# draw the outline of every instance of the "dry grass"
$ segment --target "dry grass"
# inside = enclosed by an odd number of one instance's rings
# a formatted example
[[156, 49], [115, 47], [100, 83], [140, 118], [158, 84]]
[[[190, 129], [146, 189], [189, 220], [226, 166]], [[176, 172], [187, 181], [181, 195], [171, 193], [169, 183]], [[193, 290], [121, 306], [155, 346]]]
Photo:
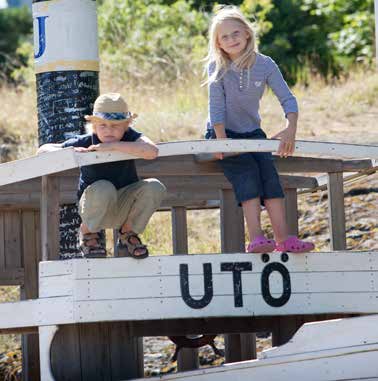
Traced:
[[[327, 85], [315, 79], [308, 88], [298, 86], [293, 89], [298, 98], [300, 109], [300, 119], [297, 136], [300, 139], [361, 143], [378, 143], [378, 131], [376, 127], [376, 121], [378, 114], [378, 74], [374, 72], [357, 72], [351, 74], [348, 79], [333, 85]], [[106, 72], [101, 75], [101, 92], [116, 91], [121, 92], [127, 99], [131, 109], [139, 115], [136, 127], [156, 141], [168, 141], [188, 139], [196, 139], [202, 137], [205, 128], [207, 115], [207, 89], [200, 86], [201, 78], [193, 78], [173, 84], [148, 84], [133, 88], [113, 78], [111, 74]], [[6, 87], [0, 88], [2, 115], [0, 119], [0, 129], [14, 133], [19, 136], [21, 142], [18, 146], [18, 157], [25, 157], [34, 153], [37, 145], [37, 121], [35, 87], [19, 90]], [[284, 120], [279, 103], [271, 92], [267, 92], [262, 100], [261, 109], [264, 129], [270, 136], [284, 127]], [[0, 145], [2, 144], [0, 132]]]

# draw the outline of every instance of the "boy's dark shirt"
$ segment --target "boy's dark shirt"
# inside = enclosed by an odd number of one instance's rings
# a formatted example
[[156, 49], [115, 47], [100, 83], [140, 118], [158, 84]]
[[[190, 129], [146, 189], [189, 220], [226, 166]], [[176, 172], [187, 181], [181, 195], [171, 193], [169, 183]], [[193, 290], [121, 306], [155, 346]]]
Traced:
[[[125, 161], [120, 161], [84, 166], [80, 168], [80, 173], [78, 194], [79, 200], [86, 187], [99, 180], [105, 180], [109, 181], [118, 189], [139, 181], [134, 160], [123, 160]], [[78, 135], [66, 141], [62, 145], [63, 148], [70, 147], [88, 147], [93, 144], [97, 144], [101, 143], [96, 134], [86, 134], [84, 135]], [[141, 137], [141, 133], [129, 127], [120, 141], [131, 142], [135, 141]]]

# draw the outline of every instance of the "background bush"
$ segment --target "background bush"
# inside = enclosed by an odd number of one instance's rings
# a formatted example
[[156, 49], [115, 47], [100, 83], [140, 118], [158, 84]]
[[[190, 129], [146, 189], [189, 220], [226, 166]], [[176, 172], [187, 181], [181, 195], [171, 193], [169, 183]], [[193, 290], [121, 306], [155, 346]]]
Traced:
[[0, 81], [4, 81], [11, 80], [11, 75], [14, 70], [22, 66], [28, 65], [28, 58], [17, 52], [18, 47], [26, 41], [31, 39], [32, 27], [32, 20], [30, 12], [26, 6], [21, 8], [8, 8], [0, 10]]
[[[315, 75], [327, 80], [338, 78], [345, 75], [357, 65], [371, 66], [374, 59], [374, 0], [234, 0], [227, 3], [238, 5], [255, 25], [258, 34], [259, 48], [262, 53], [272, 56], [279, 64], [290, 84], [297, 82], [307, 83], [310, 77]], [[208, 25], [216, 2], [200, 0], [98, 0], [99, 40], [102, 64], [116, 76], [136, 82], [152, 82], [169, 83], [174, 80], [193, 77], [202, 71], [201, 59], [206, 55]], [[11, 80], [12, 71], [21, 66], [28, 66], [28, 54], [32, 59], [31, 38], [32, 20], [27, 8], [13, 8], [0, 11], [0, 51], [1, 79]], [[20, 80], [24, 71], [19, 69], [13, 79]]]

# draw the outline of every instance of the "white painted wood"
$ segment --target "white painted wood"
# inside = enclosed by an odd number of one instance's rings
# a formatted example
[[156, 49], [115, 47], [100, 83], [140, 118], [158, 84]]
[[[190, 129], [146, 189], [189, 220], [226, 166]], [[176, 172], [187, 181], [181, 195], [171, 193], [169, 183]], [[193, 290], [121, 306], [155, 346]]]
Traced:
[[228, 380], [243, 381], [249, 380], [270, 381], [290, 381], [294, 380], [325, 381], [358, 380], [376, 380], [378, 373], [378, 364], [376, 360], [378, 353], [378, 332], [376, 328], [378, 321], [378, 315], [373, 316], [334, 320], [304, 324], [288, 344], [263, 352], [261, 360], [246, 361], [238, 363], [226, 364], [220, 367], [203, 369], [195, 371], [174, 374], [158, 377], [148, 378], [152, 380], [213, 381], [224, 381]]
[[285, 316], [295, 314], [340, 313], [378, 313], [377, 293], [368, 296], [364, 293], [356, 294], [329, 294], [311, 296], [305, 295], [293, 295], [290, 302], [286, 305], [278, 308], [270, 306], [263, 302], [261, 297], [245, 296], [243, 308], [234, 308], [234, 297], [230, 295], [219, 297], [214, 297], [211, 303], [202, 309], [193, 309], [189, 307], [179, 298], [128, 299], [112, 300], [101, 300], [86, 302], [75, 302], [75, 320], [79, 322], [92, 322], [126, 320], [151, 320], [173, 318], [171, 319], [190, 318], [229, 317], [256, 316]]
[[297, 356], [299, 347], [302, 353], [307, 353], [324, 350], [332, 350], [335, 348], [343, 348], [367, 345], [373, 345], [378, 343], [378, 333], [377, 329], [378, 315], [371, 315], [367, 316], [342, 319], [336, 319], [317, 322], [312, 322], [304, 324], [296, 333], [294, 337], [285, 345], [267, 350], [262, 353], [262, 358], [267, 359], [278, 358], [286, 356]]
[[39, 333], [40, 355], [40, 360], [41, 380], [46, 381], [55, 381], [53, 376], [51, 367], [50, 356], [51, 344], [55, 335], [59, 328], [58, 326], [54, 325], [50, 326], [39, 327]]
[[[75, 152], [72, 147], [61, 150], [45, 153], [26, 159], [5, 163], [0, 165], [0, 186], [9, 184], [82, 166], [114, 161], [135, 159], [136, 157], [128, 154], [124, 154], [117, 152], [97, 152], [83, 153]], [[158, 143], [159, 157], [191, 154], [224, 152], [276, 152], [279, 145], [279, 140], [243, 140], [232, 139], [228, 140], [203, 140], [183, 141], [164, 143]], [[296, 141], [296, 154], [312, 154], [335, 157], [356, 158], [365, 158], [378, 159], [378, 146], [337, 143], [302, 141]]]
[[[215, 254], [177, 255], [173, 256], [161, 255], [150, 256], [146, 261], [136, 261], [129, 258], [115, 258], [99, 259], [50, 262], [41, 262], [40, 266], [48, 267], [50, 263], [54, 264], [63, 262], [64, 264], [73, 263], [76, 279], [88, 279], [116, 277], [122, 277], [126, 274], [136, 277], [141, 276], [166, 275], [167, 276], [177, 275], [177, 268], [179, 263], [187, 263], [190, 267], [190, 275], [203, 274], [203, 263], [212, 263], [214, 273], [222, 273], [219, 269], [221, 263], [228, 262], [243, 262], [248, 261], [253, 263], [252, 273], [260, 271], [266, 265], [262, 260], [262, 255], [258, 254], [236, 253], [219, 255], [221, 254]], [[374, 269], [378, 269], [378, 257], [376, 251], [357, 252], [351, 251], [343, 251], [339, 252], [315, 252], [304, 254], [289, 254], [289, 261], [284, 264], [292, 271], [325, 271], [336, 271], [341, 272], [351, 270], [368, 271]], [[281, 262], [281, 253], [269, 253], [269, 262]]]
[[59, 297], [64, 296], [73, 296], [73, 288], [75, 284], [72, 274], [68, 275], [61, 275], [45, 277], [41, 277], [39, 283], [39, 298]]
[[42, 261], [44, 262], [39, 262], [39, 277], [40, 279], [46, 277], [72, 274], [73, 270], [73, 267], [75, 263], [74, 261]]
[[77, 159], [74, 151], [70, 148], [53, 152], [45, 153], [28, 158], [0, 164], [0, 186], [13, 183], [48, 174], [56, 173], [62, 171], [78, 167]]
[[[73, 282], [68, 286], [69, 278], [64, 278], [64, 282], [59, 278], [47, 283], [45, 279], [41, 289], [40, 298], [55, 296], [61, 296], [72, 295], [72, 288], [75, 292], [75, 301], [105, 300], [118, 299], [135, 299], [174, 298], [181, 298], [179, 274], [172, 276], [153, 276], [129, 277], [71, 280]], [[314, 272], [310, 273], [290, 271], [291, 281], [295, 288], [292, 292], [293, 295], [306, 293], [309, 297], [314, 294], [350, 293], [350, 294], [378, 292], [378, 272], [374, 271], [368, 274], [364, 271], [335, 272]], [[242, 277], [243, 295], [255, 297], [261, 296], [261, 272], [243, 272]], [[233, 296], [233, 288], [232, 273], [213, 273], [214, 296]], [[203, 294], [203, 275], [190, 275], [190, 292], [193, 297], [200, 298]], [[282, 276], [275, 271], [270, 278], [270, 292], [277, 297], [282, 294]]]
[[18, 328], [38, 326], [58, 324], [69, 324], [74, 322], [74, 310], [73, 299], [69, 297], [60, 297], [56, 298], [50, 298], [30, 300], [10, 303], [0, 303], [0, 328]]
[[[283, 262], [280, 253], [269, 254], [269, 260], [264, 263], [262, 255], [248, 254], [153, 256], [142, 261], [136, 261], [131, 258], [116, 258], [43, 262], [40, 266], [40, 299], [16, 303], [0, 304], [0, 328], [12, 328], [28, 326], [64, 324], [79, 322], [162, 319], [171, 318], [195, 318], [245, 316], [280, 316], [298, 314], [337, 313], [378, 313], [378, 252], [335, 252], [329, 253], [288, 254], [288, 261]], [[181, 290], [180, 265], [188, 266], [190, 299], [201, 300], [204, 295], [203, 264], [211, 264], [212, 273], [212, 296], [207, 303], [196, 308], [187, 304]], [[241, 273], [241, 303], [235, 304], [234, 277], [231, 271], [220, 271], [223, 263], [250, 263], [253, 269]], [[268, 277], [269, 288], [262, 285], [263, 275], [271, 265], [279, 266], [287, 272], [291, 283], [284, 286], [282, 274], [275, 270]], [[285, 286], [287, 299], [277, 306], [273, 302], [283, 296]]]

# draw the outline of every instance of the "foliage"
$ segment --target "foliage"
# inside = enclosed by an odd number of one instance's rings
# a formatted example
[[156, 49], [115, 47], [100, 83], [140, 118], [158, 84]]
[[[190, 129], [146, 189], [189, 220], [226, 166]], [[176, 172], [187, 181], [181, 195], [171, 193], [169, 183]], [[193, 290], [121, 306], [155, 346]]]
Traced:
[[[345, 75], [356, 65], [371, 66], [374, 56], [374, 0], [232, 0], [227, 3], [238, 5], [255, 26], [259, 48], [262, 53], [272, 56], [276, 60], [289, 83], [292, 84], [298, 81], [306, 83], [314, 74], [326, 79], [333, 79]], [[102, 62], [114, 75], [146, 84], [147, 80], [168, 83], [175, 79], [190, 78], [194, 75], [199, 76], [201, 69], [201, 59], [206, 55], [208, 26], [212, 10], [218, 2], [199, 0], [98, 0], [99, 40]], [[33, 53], [31, 46], [32, 21], [27, 7], [0, 10], [0, 61], [1, 69], [0, 78], [19, 83], [19, 80], [31, 78]]]
[[302, 8], [321, 19], [323, 27], [327, 32], [331, 48], [334, 52], [337, 59], [345, 62], [362, 61], [369, 62], [372, 60], [374, 52], [373, 48], [374, 40], [374, 0], [351, 0], [347, 1], [341, 0], [305, 0]]
[[106, 59], [120, 75], [125, 75], [129, 78], [143, 80], [157, 78], [168, 81], [198, 71], [200, 60], [204, 55], [206, 50], [206, 33], [208, 25], [208, 20], [206, 14], [193, 10], [189, 2], [182, 0], [175, 1], [170, 6], [164, 5], [158, 0], [106, 0], [99, 9], [100, 49], [105, 53]]
[[29, 11], [27, 7], [23, 7], [21, 8], [8, 8], [0, 10], [0, 67], [2, 68], [0, 74], [0, 80], [9, 80], [11, 74], [14, 69], [26, 65], [28, 60], [23, 56], [17, 53], [17, 49], [22, 43], [30, 38], [32, 30], [32, 19]]

